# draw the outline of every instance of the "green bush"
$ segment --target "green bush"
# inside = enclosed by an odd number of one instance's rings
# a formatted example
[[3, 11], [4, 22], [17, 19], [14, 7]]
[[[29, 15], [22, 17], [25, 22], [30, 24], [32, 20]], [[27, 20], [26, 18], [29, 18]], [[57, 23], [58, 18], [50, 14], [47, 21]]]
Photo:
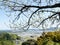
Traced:
[[30, 39], [22, 43], [22, 45], [37, 45], [36, 40]]
[[14, 40], [19, 39], [20, 39], [20, 37], [14, 34], [4, 33], [0, 33], [0, 45], [15, 45], [16, 43], [15, 44]]
[[20, 39], [20, 37], [15, 34], [3, 33], [1, 33], [0, 36], [0, 40], [13, 40]]
[[60, 45], [60, 31], [55, 31], [57, 32], [48, 32], [41, 36], [37, 38], [37, 44], [40, 45]]
[[16, 44], [12, 41], [8, 40], [2, 40], [1, 42], [0, 40], [0, 45], [14, 45]]

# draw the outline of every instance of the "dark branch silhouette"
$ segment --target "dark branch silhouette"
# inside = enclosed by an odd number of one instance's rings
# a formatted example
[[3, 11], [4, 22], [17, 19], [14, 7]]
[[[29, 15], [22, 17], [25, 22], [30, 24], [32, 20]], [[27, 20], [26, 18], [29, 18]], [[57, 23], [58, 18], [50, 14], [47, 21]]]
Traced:
[[[60, 8], [60, 3], [51, 4], [51, 5], [45, 5], [45, 6], [42, 6], [38, 4], [41, 4], [42, 2], [41, 2], [42, 0], [40, 0], [40, 3], [37, 4], [37, 5], [32, 5], [32, 4], [29, 4], [27, 3], [27, 4], [21, 3], [21, 4], [17, 2], [14, 2], [14, 1], [6, 1], [6, 0], [4, 0], [6, 3], [8, 2], [11, 3], [11, 4], [14, 3], [15, 5], [8, 5], [7, 3], [6, 6], [10, 7], [11, 10], [13, 10], [14, 12], [17, 12], [18, 10], [19, 14], [16, 15], [15, 19], [12, 21], [14, 22], [20, 18], [21, 15], [25, 16], [29, 20], [27, 21], [26, 26], [23, 26], [23, 27], [28, 27], [29, 28], [31, 25], [33, 25], [34, 23], [32, 23], [30, 25], [31, 19], [33, 18], [33, 16], [37, 15], [36, 13], [38, 13], [39, 12], [40, 13], [41, 12], [41, 13], [44, 13], [44, 12], [49, 12], [53, 14], [47, 17], [48, 17], [43, 19], [42, 21], [40, 21], [40, 22], [38, 21], [39, 22], [39, 25], [37, 27], [39, 27], [41, 24], [43, 24], [44, 21], [45, 21], [52, 18], [52, 17], [57, 18], [57, 17], [54, 17], [55, 15], [58, 16], [59, 18], [58, 20], [60, 20], [60, 11], [53, 11], [48, 9]], [[28, 11], [31, 11], [31, 14], [30, 15], [29, 14], [24, 14], [26, 12], [28, 13]], [[49, 2], [48, 3], [53, 2], [53, 1], [49, 0]], [[33, 9], [36, 9], [36, 10], [33, 10]], [[47, 9], [46, 11], [45, 9]], [[31, 9], [31, 8], [33, 8]], [[41, 15], [39, 14], [41, 16]], [[42, 16], [42, 17], [44, 17]], [[33, 21], [35, 21], [33, 20]], [[3, 1], [2, 1], [3, 2]], [[34, 2], [34, 1], [33, 1]], [[31, 11], [32, 10], [32, 11]], [[35, 14], [35, 15], [34, 15]], [[53, 22], [53, 21], [52, 22]]]
[[35, 8], [44, 9], [49, 8], [53, 8], [60, 7], [60, 3], [56, 4], [47, 6], [37, 6], [25, 5], [25, 7]]

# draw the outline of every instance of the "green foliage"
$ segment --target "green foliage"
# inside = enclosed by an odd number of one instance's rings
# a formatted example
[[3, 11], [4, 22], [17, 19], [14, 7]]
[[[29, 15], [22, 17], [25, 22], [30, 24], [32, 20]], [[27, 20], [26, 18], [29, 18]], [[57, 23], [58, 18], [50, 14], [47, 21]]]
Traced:
[[41, 36], [37, 38], [37, 44], [40, 45], [60, 45], [60, 31], [55, 31], [57, 32], [48, 32]]
[[30, 39], [22, 43], [22, 45], [37, 45], [36, 40]]
[[14, 45], [16, 44], [12, 41], [8, 40], [1, 40], [0, 43], [0, 45]]
[[10, 40], [11, 39], [12, 40], [16, 40], [17, 38], [18, 37], [14, 34], [13, 34], [9, 36], [11, 36]]
[[14, 34], [4, 33], [0, 33], [0, 45], [13, 45], [17, 44], [13, 41], [16, 40], [17, 38], [20, 39], [20, 37]]
[[13, 40], [20, 39], [20, 37], [15, 34], [3, 33], [1, 33], [0, 36], [0, 40]]

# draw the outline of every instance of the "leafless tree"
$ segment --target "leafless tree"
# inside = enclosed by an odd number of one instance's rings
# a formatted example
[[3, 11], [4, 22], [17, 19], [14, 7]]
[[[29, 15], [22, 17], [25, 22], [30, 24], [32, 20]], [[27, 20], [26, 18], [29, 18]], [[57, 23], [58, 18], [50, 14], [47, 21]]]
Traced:
[[60, 19], [60, 2], [59, 4], [60, 0], [1, 0], [0, 2], [2, 7], [4, 7], [4, 8], [7, 14], [9, 11], [11, 14], [10, 13], [9, 17], [13, 15], [14, 15], [13, 20], [11, 23], [15, 26], [16, 25], [18, 29], [23, 29], [36, 28], [41, 28], [41, 26], [46, 28], [56, 23], [59, 23]]

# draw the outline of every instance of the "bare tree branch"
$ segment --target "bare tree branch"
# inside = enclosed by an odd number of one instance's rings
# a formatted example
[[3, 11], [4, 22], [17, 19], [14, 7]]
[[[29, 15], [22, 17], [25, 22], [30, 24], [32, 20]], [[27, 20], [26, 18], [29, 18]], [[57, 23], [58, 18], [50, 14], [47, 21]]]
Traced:
[[25, 5], [25, 7], [35, 8], [44, 9], [49, 8], [53, 8], [60, 7], [60, 3], [56, 4], [47, 6], [37, 6]]
[[[14, 22], [20, 18], [21, 15], [25, 16], [28, 19], [28, 22], [26, 21], [27, 22], [27, 25], [26, 26], [24, 26], [22, 28], [26, 27], [25, 28], [28, 27], [29, 28], [31, 25], [35, 23], [30, 24], [31, 21], [31, 19], [34, 21], [32, 18], [33, 18], [33, 14], [35, 16], [34, 14], [37, 14], [39, 12], [39, 14], [41, 14], [40, 12], [44, 13], [43, 12], [50, 12], [50, 13], [54, 13], [51, 16], [48, 16], [47, 18], [45, 17], [41, 22], [39, 21], [39, 25], [37, 27], [39, 27], [40, 25], [43, 24], [44, 21], [48, 20], [48, 19], [50, 19], [56, 15], [58, 15], [60, 21], [60, 11], [53, 11], [48, 9], [52, 9], [53, 8], [53, 9], [59, 7], [60, 8], [60, 3], [51, 4], [51, 5], [46, 4], [48, 5], [42, 6], [41, 2], [42, 3], [42, 0], [40, 0], [40, 3], [38, 2], [38, 4], [37, 5], [34, 5], [35, 4], [19, 3], [20, 2], [10, 1], [9, 0], [7, 1], [7, 0], [3, 0], [2, 2], [4, 1], [6, 4], [7, 7], [10, 7], [9, 9], [11, 9], [12, 11], [17, 12], [18, 10], [19, 14], [18, 13], [16, 17], [14, 17], [15, 19], [12, 21]], [[51, 2], [54, 2], [53, 0], [48, 0], [48, 1], [46, 0], [46, 3], [51, 3]], [[28, 14], [27, 14], [26, 15], [24, 14], [25, 12], [29, 12]], [[31, 12], [30, 18], [28, 14]], [[32, 9], [36, 9], [36, 10], [32, 10]], [[51, 22], [54, 22], [55, 20]], [[40, 6], [39, 4], [41, 4]], [[46, 11], [45, 9], [47, 9]], [[32, 11], [30, 11], [30, 10], [32, 10]], [[56, 19], [57, 17], [55, 17]], [[14, 3], [12, 4], [12, 3]], [[31, 9], [29, 10], [29, 9]], [[10, 3], [11, 3], [11, 4]], [[5, 6], [5, 5], [4, 5]], [[30, 12], [29, 12], [30, 11]], [[42, 15], [41, 15], [42, 16]], [[21, 17], [22, 18], [22, 17]], [[35, 18], [35, 17], [34, 17]]]
[[43, 19], [37, 27], [38, 27], [46, 20], [51, 18], [57, 14], [60, 14], [58, 12], [52, 15], [47, 18]]
[[38, 9], [34, 11], [31, 15], [28, 20], [28, 26], [30, 22], [31, 17], [32, 19], [33, 14], [37, 12], [39, 9]]

